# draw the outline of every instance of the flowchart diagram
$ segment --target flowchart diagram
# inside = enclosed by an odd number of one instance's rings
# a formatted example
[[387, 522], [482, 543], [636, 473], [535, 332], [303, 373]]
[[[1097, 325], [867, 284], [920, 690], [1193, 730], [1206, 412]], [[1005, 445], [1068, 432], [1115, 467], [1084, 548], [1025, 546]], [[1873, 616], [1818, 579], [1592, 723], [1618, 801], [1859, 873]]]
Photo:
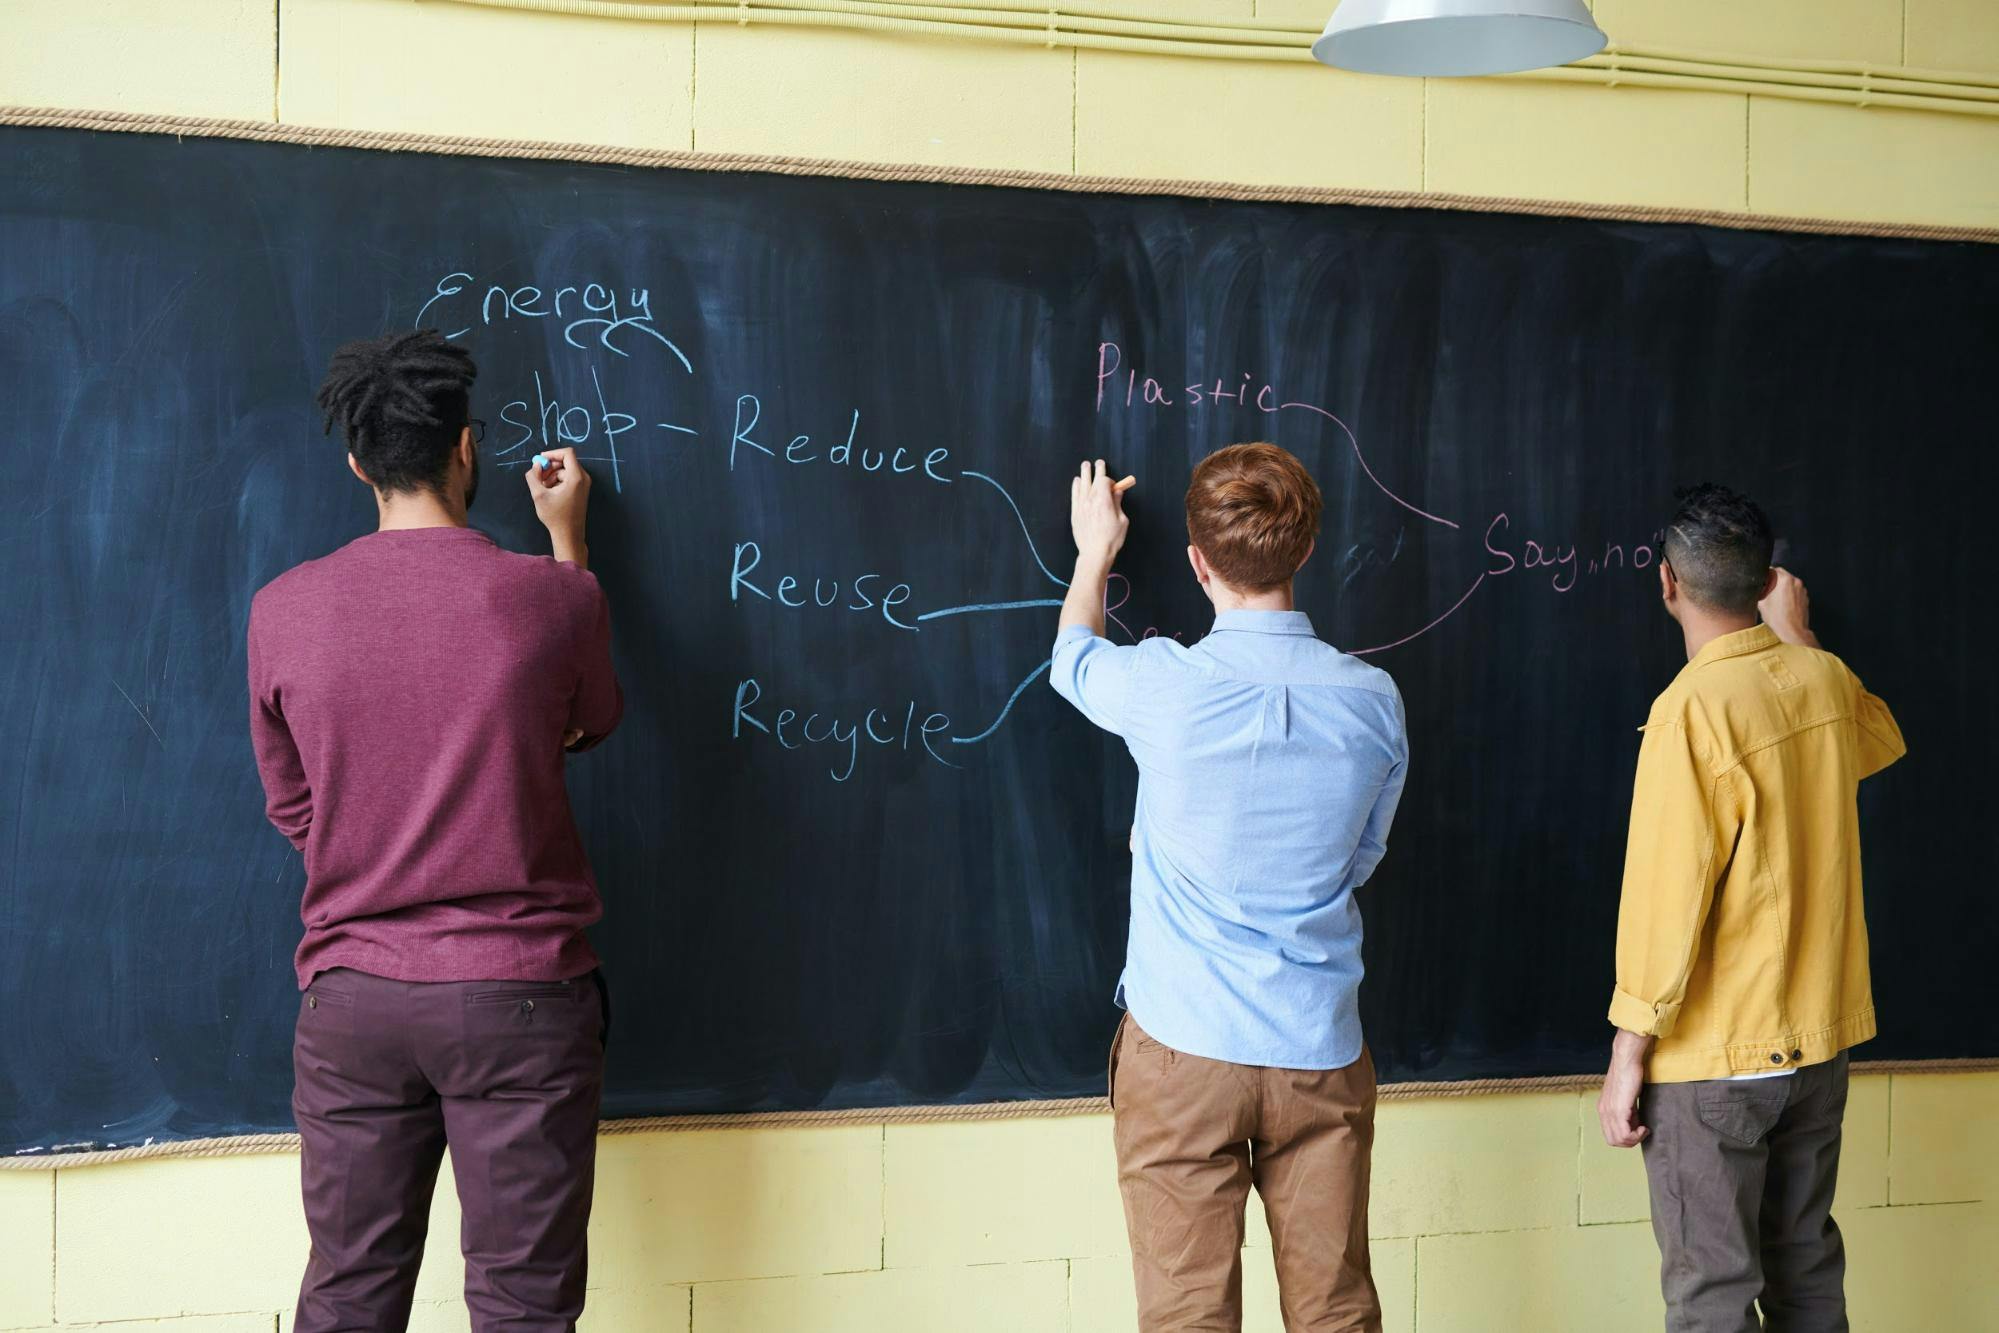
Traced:
[[[697, 364], [656, 317], [650, 289], [591, 281], [543, 286], [482, 284], [468, 271], [454, 271], [439, 278], [416, 312], [417, 327], [438, 327], [454, 338], [524, 332], [561, 351], [562, 363], [533, 367], [501, 406], [486, 454], [501, 469], [525, 468], [536, 453], [571, 446], [620, 493], [631, 469], [649, 465], [662, 451], [695, 447], [715, 452], [731, 475], [762, 470], [804, 478], [815, 488], [865, 481], [927, 489], [922, 503], [998, 507], [1005, 531], [1018, 534], [1019, 586], [970, 600], [928, 599], [914, 577], [858, 567], [835, 574], [788, 569], [757, 537], [741, 537], [729, 554], [726, 597], [745, 611], [863, 616], [889, 633], [915, 635], [942, 619], [1021, 613], [1042, 645], [1068, 585], [1057, 571], [1067, 554], [1041, 550], [1014, 490], [992, 470], [969, 465], [949, 443], [913, 445], [874, 437], [863, 405], [817, 403], [780, 410], [753, 387], [735, 392], [729, 421], [704, 421]], [[1351, 454], [1358, 476], [1393, 510], [1465, 544], [1469, 577], [1458, 592], [1434, 606], [1411, 606], [1406, 632], [1347, 651], [1365, 657], [1391, 653], [1443, 628], [1492, 583], [1537, 581], [1555, 595], [1568, 594], [1589, 578], [1651, 568], [1660, 534], [1594, 549], [1529, 535], [1505, 509], [1468, 525], [1389, 485], [1364, 448], [1359, 434], [1332, 405], [1295, 398], [1253, 371], [1192, 378], [1130, 363], [1121, 344], [1106, 339], [1097, 345], [1094, 366], [1076, 366], [1078, 379], [1094, 378], [1094, 408], [1099, 420], [1123, 414], [1228, 413], [1231, 438], [1295, 437], [1300, 423], [1331, 434], [1330, 444]], [[1002, 697], [954, 710], [914, 698], [855, 707], [781, 699], [757, 671], [739, 674], [729, 706], [731, 739], [822, 757], [834, 783], [851, 781], [870, 748], [898, 748], [953, 770], [1000, 732], [1022, 697], [1051, 666], [1045, 653]], [[1113, 573], [1104, 611], [1111, 637], [1134, 644], [1160, 634], [1192, 642], [1202, 628], [1138, 625], [1129, 578]], [[647, 365], [647, 398], [667, 404], [638, 411], [606, 388], [604, 369], [638, 359]]]

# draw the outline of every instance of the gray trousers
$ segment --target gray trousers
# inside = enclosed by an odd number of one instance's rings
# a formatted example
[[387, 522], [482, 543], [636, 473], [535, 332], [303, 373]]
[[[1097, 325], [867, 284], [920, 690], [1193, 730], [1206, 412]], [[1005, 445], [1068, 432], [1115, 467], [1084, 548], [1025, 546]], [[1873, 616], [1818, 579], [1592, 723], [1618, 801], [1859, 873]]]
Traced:
[[1649, 1180], [1653, 1229], [1660, 1248], [1668, 1333], [1848, 1333], [1843, 1283], [1845, 1264], [1841, 1235], [1831, 1215], [1848, 1087], [1848, 1058], [1845, 1054], [1779, 1079], [1648, 1084], [1641, 1096], [1641, 1120], [1651, 1131], [1641, 1146]]

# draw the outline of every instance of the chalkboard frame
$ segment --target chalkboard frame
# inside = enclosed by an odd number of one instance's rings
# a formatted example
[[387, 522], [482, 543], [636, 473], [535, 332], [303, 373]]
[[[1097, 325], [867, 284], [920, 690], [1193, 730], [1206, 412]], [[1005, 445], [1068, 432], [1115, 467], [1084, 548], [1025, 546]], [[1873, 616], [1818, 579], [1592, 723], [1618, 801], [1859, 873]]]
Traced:
[[1200, 179], [1110, 177], [1034, 171], [623, 147], [567, 141], [518, 140], [317, 127], [287, 123], [105, 111], [0, 105], [0, 125], [231, 139], [299, 145], [716, 172], [741, 172], [1134, 195], [1158, 195], [1199, 199], [1423, 209], [1709, 226], [1758, 231], [1999, 244], [1999, 228], [1751, 213], [1747, 212], [1441, 193], [1235, 183]]
[[[1241, 184], [1218, 181], [1077, 176], [1042, 172], [630, 148], [567, 142], [477, 138], [313, 127], [269, 122], [111, 111], [0, 106], [0, 126], [245, 140], [302, 146], [597, 164], [686, 171], [735, 172], [1202, 199], [1440, 210], [1704, 226], [1756, 231], [1999, 245], [1999, 228], [1757, 214], [1741, 212], [1431, 193]], [[1045, 1100], [635, 1117], [605, 1121], [605, 1134], [761, 1125], [895, 1124], [935, 1120], [977, 1120], [1098, 1113], [1109, 1109], [1101, 1096]], [[48, 1152], [0, 1157], [0, 1169], [46, 1170], [147, 1157], [199, 1157], [297, 1150], [297, 1135], [270, 1133], [168, 1141], [100, 1151]], [[1600, 1085], [1602, 1075], [1586, 1074], [1386, 1084], [1383, 1099], [1581, 1090]], [[1853, 1070], [1862, 1074], [1971, 1072], [1999, 1069], [1999, 1056], [1936, 1059], [1856, 1061]]]

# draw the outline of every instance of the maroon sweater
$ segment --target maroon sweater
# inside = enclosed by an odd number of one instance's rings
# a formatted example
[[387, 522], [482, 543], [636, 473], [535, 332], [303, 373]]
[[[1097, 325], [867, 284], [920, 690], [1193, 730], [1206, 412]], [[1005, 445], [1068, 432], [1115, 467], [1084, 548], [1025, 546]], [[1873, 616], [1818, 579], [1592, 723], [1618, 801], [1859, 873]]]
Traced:
[[619, 721], [623, 702], [610, 657], [608, 604], [593, 575], [573, 565], [503, 551], [477, 530], [443, 527], [373, 533], [283, 574], [255, 595], [248, 631], [250, 726], [270, 820], [302, 852], [307, 876], [296, 970], [302, 988], [319, 972], [339, 966], [408, 981], [561, 980], [591, 971], [597, 960], [582, 931], [602, 915], [595, 882], [567, 802], [562, 737], [571, 728], [586, 733], [579, 749], [605, 737]]

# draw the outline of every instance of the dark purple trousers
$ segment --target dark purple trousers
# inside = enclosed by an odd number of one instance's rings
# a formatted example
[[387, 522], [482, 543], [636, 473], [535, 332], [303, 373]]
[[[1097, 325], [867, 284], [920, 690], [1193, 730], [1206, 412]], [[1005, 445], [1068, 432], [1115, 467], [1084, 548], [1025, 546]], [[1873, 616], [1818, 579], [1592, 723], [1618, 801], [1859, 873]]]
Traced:
[[302, 997], [296, 1032], [294, 1113], [302, 1138], [302, 1193], [312, 1248], [293, 1325], [297, 1333], [375, 1333], [406, 1328], [424, 1247], [432, 1192], [448, 1141], [461, 1207], [466, 1300], [476, 1333], [572, 1330], [583, 1308], [607, 1009], [595, 975], [557, 983], [499, 982], [405, 983], [340, 968], [320, 975]]

